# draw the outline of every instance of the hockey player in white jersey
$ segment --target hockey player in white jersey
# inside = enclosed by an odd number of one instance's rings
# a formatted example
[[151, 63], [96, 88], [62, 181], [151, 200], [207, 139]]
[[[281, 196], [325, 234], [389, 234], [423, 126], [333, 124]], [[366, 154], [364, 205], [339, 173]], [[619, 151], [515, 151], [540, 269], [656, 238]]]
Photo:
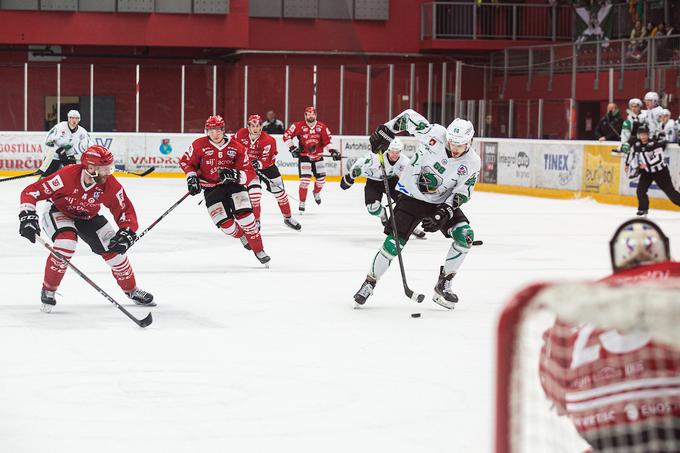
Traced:
[[[365, 156], [358, 159], [351, 159], [347, 161], [348, 173], [343, 176], [340, 183], [342, 189], [347, 190], [353, 185], [356, 178], [364, 175], [367, 179], [364, 192], [365, 203], [368, 213], [379, 218], [384, 227], [387, 223], [388, 216], [386, 208], [382, 204], [382, 199], [385, 191], [381, 166], [377, 154], [370, 152]], [[390, 144], [385, 156], [384, 163], [391, 195], [396, 198], [395, 188], [399, 175], [409, 163], [409, 159], [403, 154], [404, 144], [399, 138], [395, 138]], [[413, 235], [424, 240], [425, 234], [420, 228], [416, 228]]]
[[457, 118], [446, 128], [437, 124], [430, 124], [421, 114], [409, 109], [378, 128], [371, 137], [371, 147], [374, 152], [388, 148], [392, 137], [400, 133], [408, 133], [416, 136], [420, 143], [417, 152], [399, 176], [396, 190], [404, 195], [398, 198], [393, 214], [397, 232], [392, 232], [391, 221], [385, 228], [386, 239], [373, 260], [366, 279], [354, 297], [357, 306], [363, 305], [373, 292], [377, 282], [387, 270], [397, 254], [396, 239], [403, 247], [413, 230], [422, 222], [423, 230], [430, 232], [440, 231], [452, 241], [434, 289], [433, 301], [448, 309], [452, 309], [458, 298], [451, 288], [451, 280], [458, 271], [473, 243], [474, 233], [460, 206], [469, 200], [480, 171], [480, 158], [471, 146], [474, 133], [473, 125], [469, 121]]
[[77, 110], [70, 110], [67, 115], [67, 121], [63, 121], [55, 125], [49, 132], [45, 141], [46, 149], [44, 161], [39, 169], [43, 178], [52, 174], [64, 166], [77, 163], [80, 159], [80, 155], [90, 146], [91, 142], [89, 134], [83, 127], [79, 126], [81, 116]]
[[646, 109], [642, 113], [641, 117], [647, 125], [651, 137], [655, 138], [660, 131], [660, 116], [663, 109], [659, 104], [659, 95], [655, 92], [647, 92], [643, 98]]
[[671, 112], [667, 109], [662, 109], [659, 116], [660, 124], [660, 130], [664, 135], [667, 143], [678, 143], [677, 126], [676, 121], [671, 118]]
[[628, 103], [627, 117], [622, 124], [621, 137], [621, 145], [619, 149], [614, 151], [626, 154], [628, 154], [632, 145], [637, 139], [637, 130], [639, 126], [645, 120], [641, 115], [643, 102], [638, 98], [631, 98]]

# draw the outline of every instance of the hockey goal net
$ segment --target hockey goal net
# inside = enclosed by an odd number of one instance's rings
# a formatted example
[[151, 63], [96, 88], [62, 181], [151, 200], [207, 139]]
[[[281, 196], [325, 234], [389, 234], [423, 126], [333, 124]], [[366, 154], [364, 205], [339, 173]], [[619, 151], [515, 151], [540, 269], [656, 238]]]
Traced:
[[680, 287], [677, 279], [630, 284], [576, 283], [533, 285], [518, 293], [502, 312], [498, 327], [496, 402], [496, 453], [573, 453], [596, 452], [616, 453], [631, 452], [680, 452]]

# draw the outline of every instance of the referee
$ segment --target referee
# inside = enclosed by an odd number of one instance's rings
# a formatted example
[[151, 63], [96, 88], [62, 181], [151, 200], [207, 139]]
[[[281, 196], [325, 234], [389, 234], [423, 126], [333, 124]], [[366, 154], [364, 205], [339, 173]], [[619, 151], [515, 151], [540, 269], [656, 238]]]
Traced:
[[637, 130], [638, 138], [633, 146], [631, 156], [626, 166], [626, 173], [629, 169], [629, 165], [639, 167], [640, 175], [637, 189], [638, 207], [637, 216], [646, 216], [649, 209], [649, 198], [647, 194], [650, 186], [652, 182], [656, 182], [657, 186], [667, 195], [671, 202], [680, 206], [680, 193], [674, 188], [669, 170], [664, 158], [664, 149], [666, 145], [666, 141], [662, 133], [659, 138], [650, 141], [649, 130], [646, 124], [641, 124]]

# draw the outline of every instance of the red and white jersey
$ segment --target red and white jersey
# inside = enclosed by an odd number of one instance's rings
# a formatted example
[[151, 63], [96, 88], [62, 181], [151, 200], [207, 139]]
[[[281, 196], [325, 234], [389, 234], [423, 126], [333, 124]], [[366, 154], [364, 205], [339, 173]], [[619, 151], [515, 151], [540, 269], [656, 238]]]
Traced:
[[202, 187], [214, 187], [223, 183], [217, 171], [221, 169], [232, 168], [239, 170], [240, 176], [238, 184], [246, 185], [256, 176], [245, 146], [232, 137], [221, 145], [217, 145], [205, 136], [194, 140], [180, 160], [179, 165], [186, 175], [194, 174], [198, 176]]
[[[671, 346], [653, 341], [649, 333], [638, 331], [621, 333], [614, 329], [602, 329], [588, 324], [574, 325], [558, 320], [544, 334], [539, 369], [542, 387], [560, 415], [567, 415], [583, 438], [597, 451], [604, 445], [611, 445], [614, 438], [622, 452], [627, 447], [642, 447], [644, 451], [658, 451], [645, 448], [650, 431], [671, 418], [680, 417], [680, 351]], [[680, 278], [680, 262], [667, 262], [641, 266], [614, 274], [600, 282], [615, 285], [628, 285], [660, 280], [672, 281]], [[654, 432], [650, 439], [656, 439]]]
[[99, 212], [102, 204], [109, 209], [119, 228], [127, 227], [134, 231], [138, 230], [138, 224], [135, 209], [120, 183], [113, 176], [109, 176], [104, 184], [85, 185], [85, 170], [83, 164], [76, 164], [67, 166], [46, 178], [37, 181], [29, 185], [22, 191], [20, 196], [21, 210], [29, 209], [35, 210], [37, 201], [50, 200], [58, 210], [70, 218], [84, 220], [94, 218]]
[[249, 157], [251, 161], [259, 161], [261, 169], [266, 169], [276, 164], [277, 148], [275, 139], [267, 133], [263, 131], [261, 132], [260, 136], [254, 139], [251, 137], [247, 128], [241, 128], [236, 133], [234, 137], [247, 148]]
[[317, 161], [323, 158], [321, 155], [331, 143], [332, 137], [329, 129], [324, 123], [317, 121], [311, 126], [304, 121], [300, 121], [293, 124], [287, 129], [283, 135], [283, 139], [288, 147], [295, 146], [291, 139], [298, 137], [300, 147], [302, 148], [301, 156], [307, 156], [313, 161]]

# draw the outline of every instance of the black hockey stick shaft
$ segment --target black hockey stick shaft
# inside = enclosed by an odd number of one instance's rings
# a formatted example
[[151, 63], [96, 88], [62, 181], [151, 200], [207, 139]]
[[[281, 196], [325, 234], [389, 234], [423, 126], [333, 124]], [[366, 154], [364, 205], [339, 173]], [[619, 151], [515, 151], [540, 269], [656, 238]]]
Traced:
[[131, 174], [137, 176], [142, 177], [146, 176], [156, 170], [155, 166], [152, 166], [142, 172], [136, 172], [125, 170], [120, 170], [118, 171], [122, 173]]
[[143, 328], [146, 327], [152, 323], [152, 314], [150, 313], [144, 318], [140, 320], [135, 317], [120, 304], [101, 288], [88, 277], [59, 252], [49, 244], [40, 236], [36, 236], [36, 239], [43, 245], [57, 258], [63, 262], [75, 272], [104, 297], [121, 311], [129, 318], [139, 326]]
[[423, 294], [416, 293], [408, 287], [403, 261], [396, 222], [396, 220], [393, 214], [392, 202], [392, 198], [385, 166], [384, 162], [383, 151], [378, 149], [380, 165], [382, 172], [385, 192], [388, 204], [388, 209], [390, 218], [392, 225], [392, 235], [395, 241], [396, 250], [405, 294], [411, 299], [419, 303], [423, 301], [425, 297]]
[[[284, 191], [285, 191], [285, 187], [281, 185], [277, 184], [272, 180], [262, 173], [259, 169], [255, 169], [255, 173], [261, 178], [267, 181], [273, 186], [277, 187]], [[286, 194], [287, 196], [295, 201], [299, 202], [299, 200], [293, 196], [287, 193]]]
[[27, 177], [42, 175], [42, 171], [40, 170], [35, 170], [37, 171], [31, 173], [20, 175], [0, 179], [0, 182], [2, 182], [19, 179]]
[[135, 243], [137, 242], [165, 217], [180, 204], [191, 194], [187, 192], [178, 200], [150, 225], [137, 236]]

